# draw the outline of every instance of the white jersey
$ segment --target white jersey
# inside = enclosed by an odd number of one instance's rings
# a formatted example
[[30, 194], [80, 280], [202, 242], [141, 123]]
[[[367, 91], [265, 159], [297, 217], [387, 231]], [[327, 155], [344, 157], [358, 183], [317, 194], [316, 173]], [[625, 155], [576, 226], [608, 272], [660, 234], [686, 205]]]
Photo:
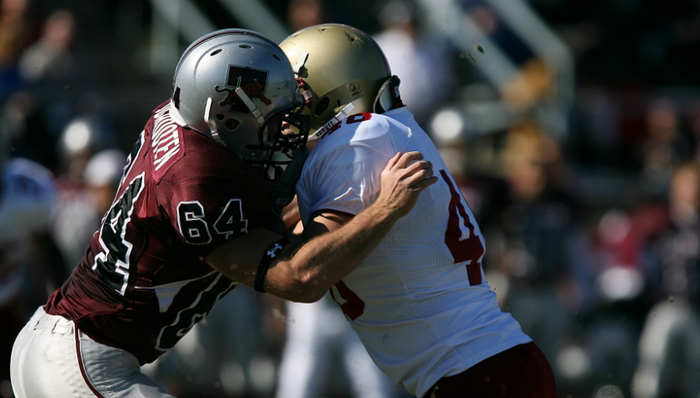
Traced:
[[12, 299], [22, 290], [22, 266], [26, 262], [32, 248], [30, 242], [31, 236], [35, 231], [48, 230], [53, 203], [54, 193], [53, 176], [46, 168], [30, 160], [18, 158], [7, 160], [2, 166], [2, 171], [0, 175], [0, 259], [0, 307]]
[[322, 137], [306, 162], [297, 190], [302, 221], [306, 224], [313, 213], [320, 210], [330, 210], [355, 215], [375, 201], [380, 187], [380, 174], [390, 158], [398, 152], [419, 151], [431, 162], [439, 181], [423, 191], [413, 211], [398, 221], [387, 236], [359, 267], [332, 288], [331, 293], [360, 337], [374, 361], [395, 382], [420, 398], [442, 377], [458, 374], [479, 362], [516, 345], [531, 341], [511, 315], [500, 310], [495, 294], [490, 288], [481, 266], [485, 245], [478, 225], [469, 207], [431, 140], [415, 121], [406, 107], [381, 114], [359, 114], [351, 116]]

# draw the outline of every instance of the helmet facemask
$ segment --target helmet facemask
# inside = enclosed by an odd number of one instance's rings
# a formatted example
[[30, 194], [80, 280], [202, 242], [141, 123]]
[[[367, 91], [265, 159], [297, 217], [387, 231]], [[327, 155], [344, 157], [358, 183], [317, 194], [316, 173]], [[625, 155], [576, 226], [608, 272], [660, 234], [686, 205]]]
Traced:
[[249, 144], [242, 146], [239, 155], [245, 161], [266, 167], [266, 176], [269, 181], [273, 181], [277, 179], [294, 157], [295, 150], [302, 148], [306, 145], [309, 130], [307, 126], [299, 117], [303, 106], [288, 112], [279, 112], [266, 120], [259, 130], [259, 144]]

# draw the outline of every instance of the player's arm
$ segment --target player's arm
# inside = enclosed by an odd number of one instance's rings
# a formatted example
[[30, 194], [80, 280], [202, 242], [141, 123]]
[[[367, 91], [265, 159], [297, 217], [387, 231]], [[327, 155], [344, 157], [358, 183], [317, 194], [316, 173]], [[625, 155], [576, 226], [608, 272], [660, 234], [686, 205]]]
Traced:
[[422, 160], [422, 155], [416, 151], [403, 154], [399, 153], [391, 159], [381, 174], [381, 191], [376, 202], [357, 215], [339, 228], [319, 235], [305, 243], [286, 244], [282, 250], [276, 250], [274, 244], [282, 237], [269, 230], [257, 229], [244, 236], [228, 241], [214, 250], [206, 259], [208, 263], [234, 280], [292, 301], [311, 302], [319, 300], [331, 286], [351, 272], [380, 242], [399, 218], [409, 213], [423, 190], [437, 181], [433, 174], [431, 162]]

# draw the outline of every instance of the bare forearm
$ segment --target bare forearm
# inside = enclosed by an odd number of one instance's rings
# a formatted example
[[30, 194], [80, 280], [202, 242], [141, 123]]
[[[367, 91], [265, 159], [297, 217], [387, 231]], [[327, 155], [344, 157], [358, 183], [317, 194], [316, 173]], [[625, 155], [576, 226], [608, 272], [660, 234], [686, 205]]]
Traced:
[[417, 200], [420, 192], [438, 180], [433, 176], [431, 162], [421, 161], [422, 155], [416, 151], [403, 154], [399, 153], [389, 161], [382, 174], [382, 189], [376, 202], [350, 220], [349, 216], [330, 213], [326, 220], [310, 222], [312, 227], [306, 226], [304, 233], [309, 242], [303, 245], [289, 244], [278, 254], [280, 234], [260, 227], [243, 236], [230, 240], [212, 251], [205, 259], [209, 264], [235, 281], [289, 300], [311, 302], [320, 299], [330, 287], [356, 268], [387, 234], [398, 219], [409, 212]]
[[357, 267], [381, 241], [400, 217], [398, 213], [386, 207], [380, 206], [371, 206], [338, 229], [321, 235], [301, 246], [291, 258], [279, 262], [269, 270], [266, 285], [267, 291], [280, 297], [294, 301], [311, 302], [320, 299], [331, 286], [339, 281]]
[[[273, 261], [267, 273], [263, 287], [266, 292], [288, 300], [306, 302], [313, 302], [321, 298], [330, 287], [356, 268], [377, 245], [400, 217], [400, 214], [389, 207], [375, 204], [347, 222], [341, 220], [328, 232], [320, 234], [302, 245], [288, 244], [279, 256], [280, 260]], [[256, 273], [262, 272], [258, 267], [267, 248], [281, 237], [277, 233], [263, 229], [257, 229], [248, 234], [228, 242], [215, 250], [207, 257], [207, 262], [237, 282], [253, 287]]]

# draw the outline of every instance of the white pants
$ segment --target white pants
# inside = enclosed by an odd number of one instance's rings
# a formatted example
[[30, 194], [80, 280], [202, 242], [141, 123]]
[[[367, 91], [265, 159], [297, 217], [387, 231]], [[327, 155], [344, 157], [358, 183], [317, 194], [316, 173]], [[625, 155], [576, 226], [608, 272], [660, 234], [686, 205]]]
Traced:
[[73, 322], [62, 317], [47, 315], [41, 306], [25, 326], [15, 340], [11, 360], [11, 377], [13, 390], [17, 398], [64, 398], [99, 397], [131, 398], [141, 397], [174, 398], [166, 389], [141, 372], [136, 357], [129, 352], [98, 343], [76, 329]]

